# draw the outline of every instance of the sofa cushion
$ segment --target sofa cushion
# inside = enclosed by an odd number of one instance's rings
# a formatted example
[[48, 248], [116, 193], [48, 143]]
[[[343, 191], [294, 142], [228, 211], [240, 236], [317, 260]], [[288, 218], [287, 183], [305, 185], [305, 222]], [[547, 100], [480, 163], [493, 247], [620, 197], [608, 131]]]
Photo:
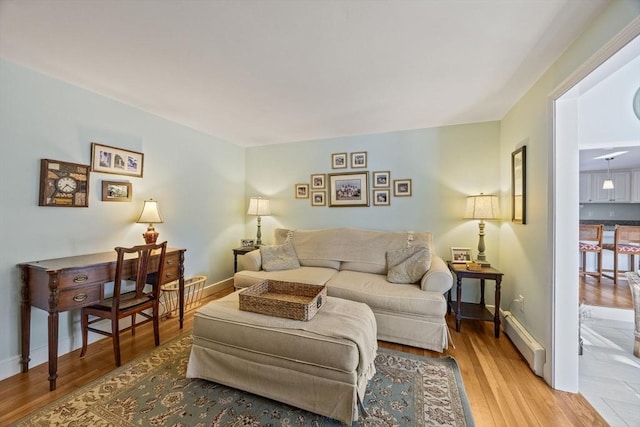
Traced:
[[387, 251], [386, 256], [388, 269], [387, 278], [389, 282], [402, 284], [415, 283], [419, 281], [429, 269], [431, 264], [431, 255], [428, 247], [424, 246], [408, 246], [410, 247]]
[[256, 271], [244, 270], [236, 272], [234, 276], [234, 286], [237, 288], [242, 288], [250, 286], [266, 279], [302, 283], [316, 285], [324, 285], [332, 276], [336, 274], [337, 270], [329, 268], [300, 266], [300, 268], [288, 270], [270, 271], [272, 272], [260, 271]]
[[264, 246], [260, 247], [260, 252], [262, 260], [262, 268], [267, 272], [272, 271], [287, 270], [301, 267], [294, 249], [291, 243], [288, 242], [283, 244], [278, 245]]
[[387, 250], [404, 248], [410, 246], [425, 246], [432, 247], [432, 238], [431, 233], [425, 232], [416, 233], [412, 232], [394, 232], [367, 230], [342, 227], [344, 228], [335, 228], [311, 230], [298, 230], [278, 229], [274, 230], [274, 243], [281, 244], [289, 239], [292, 243], [301, 265], [316, 265], [320, 262], [335, 261], [341, 262], [340, 270], [352, 270], [378, 274], [387, 274], [387, 267], [385, 254]]
[[328, 295], [364, 303], [370, 306], [373, 311], [382, 310], [397, 313], [403, 313], [426, 316], [434, 316], [444, 318], [446, 311], [446, 301], [442, 293], [422, 291], [419, 285], [413, 284], [407, 284], [399, 285], [388, 282], [385, 275], [381, 275], [343, 270], [336, 274], [326, 283]]

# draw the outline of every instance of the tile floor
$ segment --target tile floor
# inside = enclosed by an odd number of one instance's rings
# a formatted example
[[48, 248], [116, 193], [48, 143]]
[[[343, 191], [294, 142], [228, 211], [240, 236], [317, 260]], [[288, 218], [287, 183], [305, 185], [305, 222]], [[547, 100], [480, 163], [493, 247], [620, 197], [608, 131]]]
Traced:
[[613, 427], [640, 427], [640, 359], [633, 356], [633, 310], [609, 309], [584, 305], [581, 309], [581, 334], [583, 341], [583, 353], [579, 360], [579, 391], [605, 419]]

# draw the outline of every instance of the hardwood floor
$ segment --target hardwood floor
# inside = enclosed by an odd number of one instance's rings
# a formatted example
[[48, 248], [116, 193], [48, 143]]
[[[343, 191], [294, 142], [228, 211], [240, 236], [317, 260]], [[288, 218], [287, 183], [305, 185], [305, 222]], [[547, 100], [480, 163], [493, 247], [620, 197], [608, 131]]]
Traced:
[[597, 277], [588, 276], [580, 278], [580, 302], [589, 305], [617, 308], [632, 309], [633, 307], [630, 288], [626, 280], [618, 280], [618, 284], [614, 285], [612, 279], [602, 277], [599, 282]]
[[[452, 355], [459, 364], [475, 423], [479, 426], [606, 426], [608, 425], [581, 395], [553, 390], [539, 377], [535, 376], [509, 340], [502, 333], [499, 339], [493, 337], [493, 323], [463, 320], [460, 333], [455, 331], [455, 318], [448, 316], [453, 345], [443, 354], [406, 346], [382, 342], [379, 346], [415, 354], [436, 357]], [[59, 357], [57, 390], [48, 392], [47, 363], [31, 368], [27, 374], [19, 374], [0, 382], [0, 427], [9, 424], [96, 379], [114, 369], [111, 340], [104, 339], [89, 346], [86, 357], [79, 359], [79, 350]], [[123, 364], [154, 348], [151, 324], [137, 329], [135, 340], [128, 334], [122, 334], [121, 347]], [[193, 318], [193, 311], [186, 314], [184, 330], [179, 330], [177, 318], [161, 322], [161, 341], [165, 342], [178, 335], [190, 332]], [[229, 292], [222, 292], [208, 299], [218, 298]]]

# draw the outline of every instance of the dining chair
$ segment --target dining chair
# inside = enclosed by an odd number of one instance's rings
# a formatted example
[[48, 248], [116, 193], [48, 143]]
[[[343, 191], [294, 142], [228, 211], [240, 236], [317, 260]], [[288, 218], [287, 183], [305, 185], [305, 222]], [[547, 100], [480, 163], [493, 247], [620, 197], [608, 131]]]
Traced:
[[[602, 276], [602, 253], [603, 245], [602, 241], [603, 237], [603, 224], [581, 224], [579, 231], [579, 249], [581, 256], [581, 265], [579, 271], [580, 275], [591, 275], [596, 277], [600, 280]], [[596, 271], [591, 272], [587, 271], [587, 253], [592, 253], [596, 254]]]
[[[614, 236], [614, 243], [605, 243], [602, 249], [613, 251], [613, 266], [612, 275], [603, 273], [603, 276], [613, 279], [614, 284], [617, 284], [619, 273], [624, 273], [628, 271], [636, 271], [635, 255], [640, 255], [640, 226], [636, 226], [616, 225]], [[629, 270], [619, 270], [619, 255], [626, 255], [629, 259]]]
[[[116, 247], [117, 261], [112, 291], [105, 285], [104, 298], [97, 304], [82, 308], [81, 315], [82, 338], [83, 342], [80, 357], [84, 356], [87, 349], [88, 331], [112, 337], [114, 354], [116, 366], [121, 366], [120, 345], [120, 333], [130, 330], [135, 336], [135, 328], [149, 322], [153, 322], [155, 346], [160, 345], [159, 326], [160, 312], [159, 308], [161, 279], [163, 275], [167, 242], [156, 244], [139, 245], [130, 248]], [[111, 322], [111, 329], [107, 331], [90, 325], [108, 318]], [[125, 260], [135, 256], [137, 260], [133, 265], [133, 269], [125, 268]], [[120, 330], [120, 319], [130, 317], [130, 325]], [[143, 318], [142, 322], [136, 323], [136, 317], [139, 313]]]

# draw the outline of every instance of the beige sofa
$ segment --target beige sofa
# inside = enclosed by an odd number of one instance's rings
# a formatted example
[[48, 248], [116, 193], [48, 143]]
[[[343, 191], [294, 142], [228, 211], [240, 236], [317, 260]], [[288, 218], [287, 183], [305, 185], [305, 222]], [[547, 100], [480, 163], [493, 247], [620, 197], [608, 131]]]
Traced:
[[374, 313], [377, 324], [377, 339], [441, 352], [448, 346], [448, 332], [445, 319], [446, 305], [445, 293], [451, 288], [453, 281], [452, 275], [444, 261], [434, 251], [431, 232], [391, 232], [346, 228], [329, 228], [316, 230], [298, 230], [276, 229], [274, 233], [274, 245], [262, 247], [243, 256], [241, 262], [244, 269], [234, 274], [234, 285], [236, 289], [247, 287], [265, 279], [297, 282], [327, 286], [328, 295], [367, 304]]

